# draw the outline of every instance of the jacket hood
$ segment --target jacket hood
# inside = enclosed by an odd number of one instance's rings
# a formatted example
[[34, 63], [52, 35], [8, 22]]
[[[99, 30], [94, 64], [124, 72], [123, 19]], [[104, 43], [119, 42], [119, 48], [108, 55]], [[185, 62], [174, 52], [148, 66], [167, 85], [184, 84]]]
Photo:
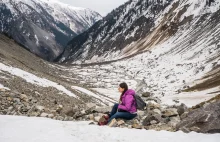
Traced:
[[125, 93], [124, 95], [130, 95], [134, 96], [135, 95], [135, 91], [131, 89], [128, 89]]

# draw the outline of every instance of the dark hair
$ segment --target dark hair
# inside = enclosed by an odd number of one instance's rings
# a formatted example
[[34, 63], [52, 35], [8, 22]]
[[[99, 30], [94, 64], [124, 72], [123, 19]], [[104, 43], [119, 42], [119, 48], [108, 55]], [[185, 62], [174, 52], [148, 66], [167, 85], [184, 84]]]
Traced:
[[120, 97], [120, 101], [122, 101], [122, 97], [124, 94], [128, 89], [128, 85], [124, 82], [120, 84], [119, 83], [119, 87], [123, 88], [124, 90], [121, 95]]

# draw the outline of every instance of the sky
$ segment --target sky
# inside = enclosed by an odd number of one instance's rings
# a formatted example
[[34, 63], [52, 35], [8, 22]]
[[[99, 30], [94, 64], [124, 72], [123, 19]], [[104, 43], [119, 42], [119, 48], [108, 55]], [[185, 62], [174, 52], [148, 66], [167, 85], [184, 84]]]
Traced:
[[123, 4], [127, 1], [129, 0], [58, 0], [64, 3], [69, 4], [73, 6], [78, 7], [89, 8], [99, 13], [103, 16], [104, 16], [110, 12], [114, 9]]

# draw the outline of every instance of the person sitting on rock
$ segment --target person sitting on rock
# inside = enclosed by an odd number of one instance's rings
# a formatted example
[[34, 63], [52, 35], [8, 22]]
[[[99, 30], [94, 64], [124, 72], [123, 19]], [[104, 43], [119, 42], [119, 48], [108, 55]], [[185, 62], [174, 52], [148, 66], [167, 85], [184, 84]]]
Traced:
[[106, 116], [103, 116], [107, 121], [100, 124], [98, 125], [104, 125], [110, 123], [113, 119], [117, 119], [122, 118], [120, 119], [130, 120], [136, 117], [137, 115], [137, 109], [136, 102], [134, 97], [135, 93], [135, 91], [131, 89], [128, 89], [128, 85], [125, 83], [121, 83], [118, 89], [121, 94], [119, 101], [119, 103], [114, 104], [113, 108], [112, 109], [111, 113]]

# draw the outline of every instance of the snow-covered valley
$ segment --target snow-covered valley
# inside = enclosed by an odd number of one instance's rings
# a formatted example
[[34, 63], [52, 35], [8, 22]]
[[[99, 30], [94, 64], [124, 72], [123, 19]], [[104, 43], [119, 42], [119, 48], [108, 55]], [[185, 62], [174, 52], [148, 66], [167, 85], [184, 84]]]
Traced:
[[[213, 142], [219, 141], [220, 134], [203, 134], [207, 133], [220, 133], [220, 127], [220, 29], [219, 18], [220, 10], [220, 1], [192, 0], [151, 0], [147, 1], [141, 0], [131, 0], [108, 15], [85, 32], [73, 39], [67, 47], [59, 63], [50, 63], [34, 55], [20, 46], [12, 39], [0, 34], [0, 142], [33, 142], [38, 141], [47, 142], [52, 141], [56, 142], [61, 141], [101, 141], [129, 141], [170, 142], [175, 141], [204, 142], [208, 141]], [[125, 81], [130, 88], [135, 90], [137, 95], [141, 96], [147, 105], [143, 110], [138, 110], [137, 115], [133, 120], [117, 120], [113, 128], [96, 126], [103, 115], [110, 112], [114, 103], [118, 102], [120, 95], [118, 91], [118, 85]], [[56, 10], [52, 10], [45, 4], [48, 0], [37, 0], [50, 12], [56, 22], [62, 22], [73, 30], [81, 30], [69, 22], [71, 10], [79, 11], [74, 16], [89, 14], [78, 7], [74, 9], [67, 5], [59, 4], [49, 1]], [[88, 26], [92, 25], [94, 19], [80, 19]], [[30, 1], [15, 0], [22, 5]], [[39, 36], [34, 36], [36, 43], [40, 43]], [[67, 17], [58, 16], [64, 11]], [[37, 4], [31, 0], [31, 4]], [[22, 11], [27, 13], [31, 11]]]

